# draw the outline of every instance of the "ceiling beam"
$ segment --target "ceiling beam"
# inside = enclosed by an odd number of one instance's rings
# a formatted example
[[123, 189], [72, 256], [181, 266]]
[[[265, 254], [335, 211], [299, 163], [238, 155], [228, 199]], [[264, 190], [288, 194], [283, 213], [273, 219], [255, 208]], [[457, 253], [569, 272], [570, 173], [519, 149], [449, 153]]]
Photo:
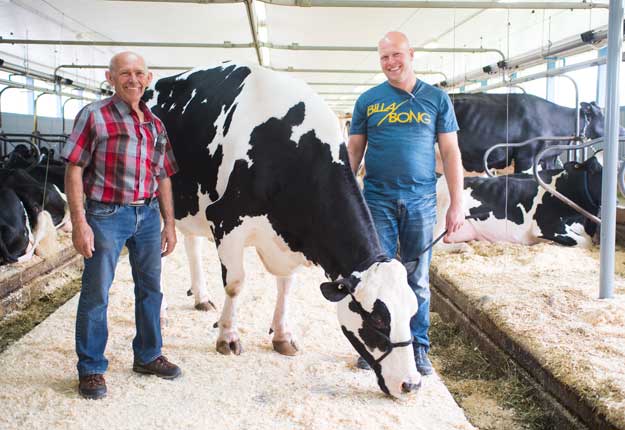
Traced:
[[[0, 44], [48, 45], [87, 46], [127, 46], [150, 47], [183, 48], [256, 48], [265, 47], [270, 49], [283, 50], [308, 51], [376, 52], [378, 47], [362, 46], [338, 46], [316, 45], [301, 45], [294, 43], [286, 45], [263, 42], [257, 40], [253, 43], [232, 43], [227, 41], [222, 43], [167, 42], [126, 41], [64, 40], [40, 39], [14, 39], [0, 38]], [[476, 48], [455, 48], [451, 47], [435, 48], [413, 47], [414, 52], [439, 53], [486, 53], [490, 52], [497, 53], [503, 61], [506, 55], [499, 49], [475, 47]]]
[[[511, 1], [489, 2], [468, 1], [464, 2], [440, 1], [399, 1], [383, 0], [373, 1], [351, 0], [256, 0], [270, 5], [304, 7], [327, 7], [350, 8], [402, 8], [435, 9], [533, 9], [537, 10], [544, 9], [566, 9], [570, 10], [577, 9], [585, 10], [598, 8], [609, 9], [609, 3], [577, 2], [517, 2]], [[232, 4], [244, 2], [246, 0], [123, 0], [127, 1], [137, 1], [204, 4]]]

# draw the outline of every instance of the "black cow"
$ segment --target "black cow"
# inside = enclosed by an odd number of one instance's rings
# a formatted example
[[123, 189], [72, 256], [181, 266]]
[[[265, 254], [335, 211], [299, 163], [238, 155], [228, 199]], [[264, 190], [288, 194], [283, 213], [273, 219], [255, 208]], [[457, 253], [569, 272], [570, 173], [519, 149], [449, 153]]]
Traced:
[[[153, 110], [165, 123], [181, 171], [172, 178], [177, 227], [188, 237], [214, 236], [221, 262], [226, 298], [219, 324], [217, 350], [224, 354], [239, 354], [241, 350], [235, 319], [235, 302], [244, 282], [243, 251], [245, 246], [254, 246], [268, 271], [278, 277], [278, 300], [272, 324], [274, 349], [283, 354], [294, 355], [297, 349], [285, 317], [287, 296], [294, 270], [300, 265], [319, 264], [334, 281], [321, 285], [323, 296], [338, 303], [339, 320], [345, 336], [374, 369], [381, 389], [395, 396], [416, 389], [420, 381], [414, 362], [409, 323], [417, 308], [415, 295], [408, 286], [405, 269], [397, 260], [385, 261], [380, 248], [370, 215], [351, 171], [338, 120], [322, 99], [305, 84], [290, 77], [258, 67], [226, 63], [216, 67], [199, 69], [158, 81], [156, 85], [157, 98]], [[200, 264], [192, 246], [188, 246], [193, 274]]]
[[66, 162], [54, 159], [54, 149], [42, 147], [39, 156], [33, 149], [29, 149], [26, 145], [18, 144], [7, 156], [2, 168], [10, 170], [24, 169], [32, 177], [42, 184], [54, 184], [62, 192], [64, 192], [64, 177]]
[[55, 226], [58, 226], [66, 220], [68, 209], [66, 200], [53, 183], [49, 183], [45, 186], [24, 170], [20, 169], [14, 170], [8, 170], [4, 169], [0, 171], [0, 182], [3, 186], [8, 187], [14, 190], [24, 204], [31, 222], [35, 222], [40, 212], [44, 210], [50, 213]]
[[[551, 241], [567, 246], [579, 245], [585, 247], [592, 247], [592, 238], [597, 230], [596, 224], [565, 204], [538, 185], [534, 178], [527, 174], [515, 174], [506, 176], [465, 178], [463, 199], [465, 215], [470, 217], [459, 231], [449, 236], [449, 241], [454, 243], [478, 240], [518, 243], [530, 245], [546, 241]], [[566, 162], [563, 169], [550, 169], [539, 172], [541, 179], [593, 215], [599, 216], [601, 197], [601, 186], [602, 166], [595, 156], [582, 163]], [[437, 210], [439, 223], [436, 228], [437, 234], [444, 230], [444, 215], [449, 205], [449, 200], [446, 193], [446, 182], [442, 177], [437, 184], [439, 195]]]
[[[476, 93], [474, 94], [453, 94], [451, 97], [460, 128], [458, 135], [463, 165], [466, 171], [484, 172], [483, 157], [486, 151], [496, 144], [505, 142], [516, 143], [540, 136], [575, 136], [575, 109], [564, 107], [530, 94], [498, 94]], [[535, 156], [547, 145], [568, 143], [560, 141], [543, 141], [516, 148], [498, 148], [491, 153], [488, 160], [489, 167], [502, 169], [514, 163], [514, 173], [527, 172], [531, 167]], [[595, 102], [588, 103], [582, 102], [580, 110], [580, 132], [589, 139], [593, 139], [604, 136], [604, 115]], [[549, 153], [541, 162], [541, 168], [555, 168], [558, 151]], [[621, 127], [621, 136], [625, 133]]]
[[27, 215], [23, 204], [13, 189], [2, 186], [0, 189], [0, 265], [17, 262], [19, 257], [23, 256], [27, 251], [29, 243], [29, 229]]
[[[52, 184], [43, 185], [22, 169], [12, 170], [0, 169], [0, 181], [3, 191], [0, 207], [4, 217], [9, 220], [14, 220], [23, 215], [26, 217], [25, 224], [16, 222], [11, 229], [5, 226], [1, 238], [7, 251], [3, 251], [3, 264], [14, 262], [19, 257], [23, 257], [19, 261], [29, 259], [34, 252], [43, 257], [50, 255], [58, 251], [59, 247], [57, 239], [56, 228], [66, 224], [70, 226], [68, 208], [63, 194]], [[30, 246], [23, 247], [22, 237], [26, 237]], [[19, 204], [14, 201], [17, 197]]]

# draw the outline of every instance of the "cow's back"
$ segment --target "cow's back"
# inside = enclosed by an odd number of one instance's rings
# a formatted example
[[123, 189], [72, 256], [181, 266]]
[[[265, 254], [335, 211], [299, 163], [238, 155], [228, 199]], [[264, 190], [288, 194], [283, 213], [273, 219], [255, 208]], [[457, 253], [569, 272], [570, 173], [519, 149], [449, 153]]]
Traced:
[[[451, 96], [459, 126], [458, 138], [465, 169], [473, 171], [483, 171], [483, 154], [494, 145], [507, 142], [516, 143], [540, 136], [562, 136], [575, 134], [575, 110], [557, 105], [544, 99], [528, 94], [495, 94], [477, 93], [475, 94], [455, 94]], [[543, 141], [538, 143], [520, 148], [509, 149], [508, 153], [502, 149], [495, 151], [489, 159], [493, 167], [502, 168], [511, 163], [505, 161], [515, 159], [517, 163], [521, 163], [525, 169], [539, 150], [545, 145]]]
[[334, 159], [339, 160], [339, 148], [342, 141], [339, 124], [334, 114], [306, 84], [287, 75], [274, 72], [257, 66], [224, 63], [216, 67], [195, 69], [179, 75], [159, 80], [155, 87], [157, 92], [156, 105], [151, 109], [164, 123], [174, 147], [174, 153], [183, 175], [174, 175], [172, 179], [174, 191], [176, 218], [181, 219], [188, 215], [194, 215], [201, 209], [221, 198], [226, 188], [236, 161], [241, 160], [251, 164], [248, 154], [255, 130], [272, 118], [285, 116], [289, 110], [299, 103], [304, 103], [306, 109], [304, 121], [293, 130], [290, 140], [297, 142], [300, 135], [312, 130], [323, 135], [317, 137], [329, 145]]

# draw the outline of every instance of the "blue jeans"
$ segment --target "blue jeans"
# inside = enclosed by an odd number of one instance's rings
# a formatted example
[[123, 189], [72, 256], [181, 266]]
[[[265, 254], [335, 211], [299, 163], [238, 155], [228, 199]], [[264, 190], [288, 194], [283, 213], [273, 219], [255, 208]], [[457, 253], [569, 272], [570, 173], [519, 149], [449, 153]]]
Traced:
[[429, 306], [430, 302], [429, 275], [429, 270], [432, 254], [431, 249], [423, 255], [419, 255], [432, 241], [436, 218], [436, 194], [429, 194], [423, 197], [407, 200], [367, 200], [382, 248], [389, 258], [396, 258], [399, 243], [400, 259], [406, 269], [408, 277], [408, 283], [416, 295], [418, 303], [418, 313], [409, 321], [414, 342], [423, 345], [429, 351], [429, 342], [428, 331], [430, 324]]
[[160, 326], [160, 310], [162, 295], [160, 290], [161, 252], [160, 218], [158, 202], [155, 200], [148, 205], [137, 206], [106, 204], [88, 200], [86, 206], [86, 218], [93, 231], [95, 250], [92, 257], [84, 260], [84, 268], [76, 322], [76, 350], [78, 357], [77, 369], [80, 376], [106, 372], [109, 363], [104, 354], [108, 336], [107, 311], [109, 292], [113, 280], [118, 259], [124, 244], [128, 249], [134, 283], [136, 335], [133, 341], [134, 358], [142, 364], [149, 363], [161, 355], [162, 340]]

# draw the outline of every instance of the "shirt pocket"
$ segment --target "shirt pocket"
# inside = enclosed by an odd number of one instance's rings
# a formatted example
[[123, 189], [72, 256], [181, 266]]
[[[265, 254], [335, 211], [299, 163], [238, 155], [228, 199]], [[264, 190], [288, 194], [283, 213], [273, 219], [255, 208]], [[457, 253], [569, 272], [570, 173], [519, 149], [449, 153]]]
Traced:
[[167, 140], [165, 133], [161, 133], [155, 138], [152, 154], [151, 161], [153, 174], [158, 177], [163, 166]]

